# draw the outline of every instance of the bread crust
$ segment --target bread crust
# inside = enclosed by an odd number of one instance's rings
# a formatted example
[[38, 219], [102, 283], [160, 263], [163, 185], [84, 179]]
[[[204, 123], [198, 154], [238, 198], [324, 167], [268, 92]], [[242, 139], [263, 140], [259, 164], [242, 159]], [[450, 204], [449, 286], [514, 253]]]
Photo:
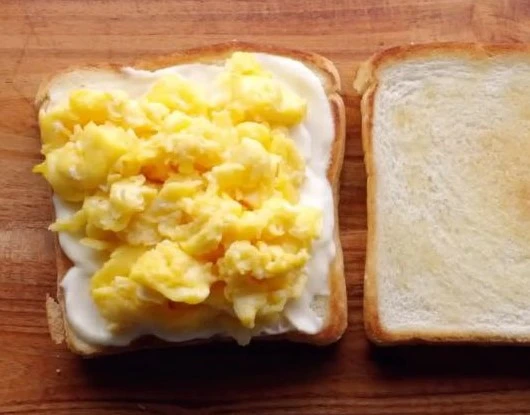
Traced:
[[479, 61], [499, 55], [511, 54], [530, 60], [530, 45], [516, 44], [483, 44], [448, 42], [401, 46], [388, 49], [374, 55], [367, 61], [361, 64], [357, 70], [353, 86], [362, 97], [361, 103], [362, 123], [362, 139], [367, 179], [367, 222], [368, 226], [364, 286], [363, 308], [365, 330], [369, 339], [379, 345], [451, 343], [466, 344], [486, 343], [491, 344], [530, 344], [530, 335], [503, 335], [477, 331], [467, 333], [440, 329], [424, 330], [403, 330], [398, 332], [388, 329], [382, 324], [379, 311], [376, 263], [375, 259], [377, 254], [375, 247], [376, 240], [375, 227], [377, 219], [376, 214], [376, 175], [377, 169], [373, 155], [373, 119], [380, 72], [384, 68], [396, 63], [400, 63], [411, 58], [425, 58], [443, 55], [460, 56]]
[[[236, 51], [258, 52], [288, 57], [302, 62], [318, 75], [324, 87], [330, 103], [334, 120], [335, 130], [327, 176], [333, 191], [335, 211], [334, 241], [336, 246], [336, 255], [330, 266], [329, 274], [330, 296], [328, 319], [323, 329], [315, 335], [311, 335], [295, 331], [273, 336], [260, 336], [255, 339], [272, 340], [284, 340], [321, 345], [333, 343], [341, 337], [347, 327], [347, 301], [342, 250], [339, 235], [338, 213], [339, 191], [339, 180], [344, 155], [345, 139], [345, 111], [343, 101], [340, 95], [340, 77], [333, 63], [320, 55], [272, 46], [235, 41], [185, 50], [169, 55], [140, 60], [129, 65], [137, 69], [153, 70], [175, 65], [193, 62], [212, 63], [226, 59], [230, 54]], [[54, 236], [57, 268], [57, 302], [48, 296], [46, 302], [49, 329], [53, 340], [58, 343], [65, 341], [71, 351], [85, 357], [92, 357], [149, 348], [171, 347], [209, 342], [215, 340], [226, 341], [230, 339], [216, 336], [205, 340], [195, 340], [184, 342], [168, 342], [152, 336], [143, 336], [133, 341], [129, 346], [121, 347], [92, 345], [79, 338], [70, 327], [66, 318], [64, 295], [61, 285], [62, 280], [72, 265], [60, 247], [57, 235]], [[40, 85], [34, 101], [38, 111], [49, 103], [48, 92], [53, 83], [67, 73], [82, 69], [88, 69], [118, 72], [124, 66], [105, 63], [95, 65], [71, 67], [61, 72], [44, 79]]]

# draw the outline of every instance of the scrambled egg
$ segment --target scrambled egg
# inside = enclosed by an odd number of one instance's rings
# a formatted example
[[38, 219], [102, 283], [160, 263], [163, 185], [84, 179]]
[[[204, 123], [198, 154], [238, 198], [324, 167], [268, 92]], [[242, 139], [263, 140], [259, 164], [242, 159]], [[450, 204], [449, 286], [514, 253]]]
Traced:
[[65, 201], [79, 203], [79, 209], [73, 217], [55, 222], [50, 229], [77, 234], [83, 243], [108, 255], [108, 259], [91, 280], [91, 296], [112, 330], [119, 331], [140, 324], [154, 324], [172, 330], [198, 327], [223, 318], [252, 329], [259, 322], [280, 316], [288, 300], [300, 296], [306, 281], [304, 267], [310, 256], [312, 242], [321, 232], [321, 211], [298, 204], [300, 188], [305, 176], [305, 164], [289, 134], [289, 128], [301, 122], [306, 112], [305, 101], [263, 69], [253, 55], [241, 52], [232, 54], [218, 80], [220, 93], [212, 95], [179, 75], [167, 75], [156, 81], [149, 91], [138, 99], [131, 99], [125, 91], [115, 92], [81, 89], [70, 92], [68, 102], [40, 112], [39, 118], [45, 161], [33, 168], [48, 180], [56, 194]]

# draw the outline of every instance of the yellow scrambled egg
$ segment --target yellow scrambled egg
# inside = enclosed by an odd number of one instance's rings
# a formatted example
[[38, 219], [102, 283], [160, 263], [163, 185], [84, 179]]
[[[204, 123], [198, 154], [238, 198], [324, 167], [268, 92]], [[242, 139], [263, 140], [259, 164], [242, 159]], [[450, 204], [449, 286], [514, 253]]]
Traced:
[[34, 168], [48, 180], [56, 194], [65, 201], [79, 203], [79, 209], [73, 217], [53, 223], [52, 230], [77, 234], [83, 243], [108, 255], [108, 260], [91, 279], [91, 295], [100, 312], [113, 330], [120, 331], [139, 324], [153, 324], [171, 330], [203, 326], [209, 322], [231, 321], [249, 328], [279, 316], [288, 300], [300, 295], [306, 281], [303, 268], [309, 258], [312, 242], [320, 233], [321, 211], [298, 204], [300, 188], [304, 178], [305, 164], [289, 134], [289, 128], [301, 122], [306, 112], [306, 102], [263, 68], [251, 53], [233, 53], [218, 80], [220, 94], [214, 95], [178, 75], [168, 75], [158, 80], [145, 95], [132, 100], [125, 91], [115, 92], [81, 89], [72, 91], [67, 102], [39, 113], [39, 118], [45, 161]]

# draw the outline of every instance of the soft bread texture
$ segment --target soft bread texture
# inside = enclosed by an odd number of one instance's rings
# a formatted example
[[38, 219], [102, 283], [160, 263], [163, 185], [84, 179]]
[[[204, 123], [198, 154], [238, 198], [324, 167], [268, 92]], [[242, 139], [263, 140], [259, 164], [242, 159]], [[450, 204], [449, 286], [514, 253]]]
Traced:
[[[185, 63], [215, 63], [222, 62], [234, 51], [260, 52], [289, 57], [303, 63], [319, 77], [326, 91], [332, 110], [335, 128], [335, 137], [333, 142], [327, 176], [332, 188], [335, 208], [335, 219], [334, 240], [336, 248], [336, 255], [330, 266], [328, 277], [330, 288], [329, 302], [314, 301], [313, 307], [322, 316], [327, 316], [325, 325], [319, 333], [311, 335], [295, 331], [273, 336], [260, 336], [259, 339], [285, 340], [322, 345], [330, 344], [341, 337], [347, 325], [347, 302], [342, 251], [339, 236], [338, 211], [339, 193], [339, 179], [344, 154], [345, 132], [345, 114], [343, 101], [339, 94], [340, 90], [340, 80], [337, 70], [330, 61], [319, 55], [267, 46], [239, 42], [213, 45], [184, 51], [170, 55], [158, 57], [134, 63], [130, 66], [139, 69], [153, 70]], [[143, 336], [126, 347], [105, 347], [86, 343], [73, 332], [66, 319], [64, 297], [60, 283], [72, 264], [62, 251], [56, 236], [55, 241], [57, 260], [58, 289], [56, 301], [48, 296], [46, 302], [48, 322], [51, 335], [56, 344], [65, 341], [72, 352], [88, 357], [149, 348], [168, 347], [193, 343], [203, 343], [211, 340], [203, 340], [175, 343], [164, 341], [153, 336]], [[109, 71], [119, 71], [121, 66], [104, 64], [92, 66], [72, 68], [44, 80], [39, 87], [35, 102], [37, 109], [48, 105], [48, 92], [53, 85], [60, 84], [67, 87], [80, 74], [90, 71], [105, 73]]]
[[360, 67], [354, 85], [362, 95], [363, 143], [368, 180], [368, 233], [364, 296], [364, 318], [368, 337], [380, 344], [435, 342], [530, 343], [530, 49], [524, 46], [483, 46], [467, 44], [436, 44], [401, 47], [382, 52]]

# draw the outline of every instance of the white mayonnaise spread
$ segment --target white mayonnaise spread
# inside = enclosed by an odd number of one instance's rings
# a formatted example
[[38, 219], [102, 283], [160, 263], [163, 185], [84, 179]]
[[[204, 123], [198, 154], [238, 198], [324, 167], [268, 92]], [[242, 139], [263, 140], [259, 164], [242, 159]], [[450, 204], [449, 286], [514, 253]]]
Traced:
[[[323, 215], [323, 224], [320, 238], [314, 241], [311, 257], [306, 266], [308, 280], [301, 298], [292, 300], [285, 306], [283, 319], [273, 325], [257, 327], [251, 330], [243, 327], [237, 330], [215, 326], [189, 332], [168, 333], [153, 326], [136, 328], [130, 332], [117, 334], [110, 331], [91, 298], [90, 289], [90, 279], [94, 272], [102, 266], [102, 261], [94, 250], [83, 245], [71, 235], [62, 232], [59, 236], [60, 246], [74, 264], [62, 281], [66, 306], [67, 319], [71, 327], [79, 337], [91, 344], [124, 346], [141, 335], [152, 334], [165, 340], [175, 342], [206, 338], [217, 335], [234, 337], [239, 343], [247, 344], [251, 337], [261, 334], [277, 334], [295, 330], [310, 334], [318, 333], [324, 326], [327, 315], [319, 315], [310, 305], [316, 297], [324, 297], [326, 305], [329, 300], [329, 269], [336, 252], [333, 236], [334, 226], [334, 205], [331, 187], [326, 177], [334, 135], [334, 124], [332, 112], [326, 93], [318, 76], [301, 62], [285, 57], [256, 53], [258, 61], [279, 79], [308, 101], [307, 114], [302, 123], [291, 129], [290, 134], [306, 163], [306, 174], [299, 203], [319, 208]], [[70, 90], [81, 87], [100, 90], [125, 90], [131, 98], [136, 98], [145, 93], [158, 78], [164, 75], [175, 73], [215, 90], [214, 80], [223, 69], [221, 65], [207, 64], [184, 64], [153, 71], [138, 70], [131, 68], [122, 68], [121, 72], [99, 71], [95, 70], [71, 72], [68, 77], [68, 82], [61, 81], [61, 85], [51, 85], [49, 92], [49, 107], [67, 100]], [[58, 220], [72, 215], [78, 207], [65, 203], [54, 195], [54, 204]]]

